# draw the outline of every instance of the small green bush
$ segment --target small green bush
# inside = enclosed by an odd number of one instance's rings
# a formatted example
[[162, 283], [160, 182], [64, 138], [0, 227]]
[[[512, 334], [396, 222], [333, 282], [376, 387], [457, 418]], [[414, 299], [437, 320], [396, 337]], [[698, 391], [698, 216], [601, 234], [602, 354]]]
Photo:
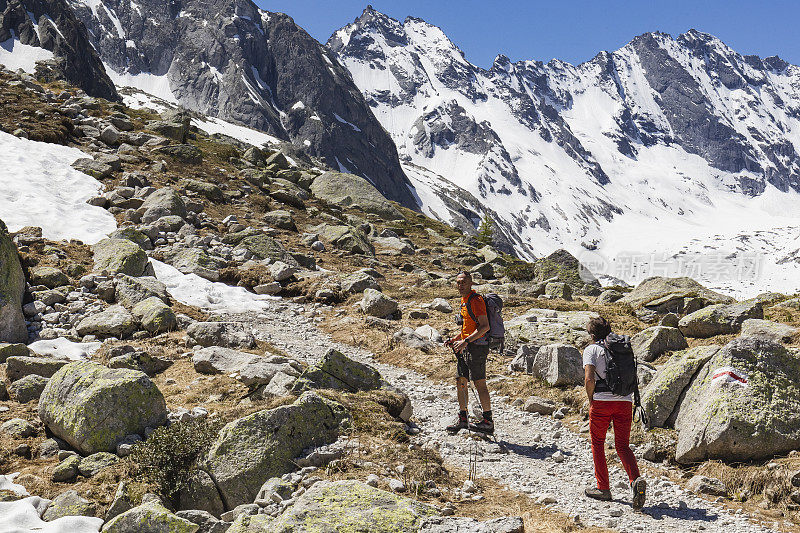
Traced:
[[518, 262], [507, 265], [505, 272], [506, 276], [511, 280], [516, 282], [531, 281], [535, 278], [536, 274], [534, 264], [523, 262]]
[[201, 460], [216, 437], [222, 423], [203, 420], [191, 420], [157, 428], [147, 440], [134, 445], [129, 458], [133, 466], [135, 479], [151, 487], [153, 491], [166, 500], [175, 502], [178, 494], [185, 487], [189, 486]]

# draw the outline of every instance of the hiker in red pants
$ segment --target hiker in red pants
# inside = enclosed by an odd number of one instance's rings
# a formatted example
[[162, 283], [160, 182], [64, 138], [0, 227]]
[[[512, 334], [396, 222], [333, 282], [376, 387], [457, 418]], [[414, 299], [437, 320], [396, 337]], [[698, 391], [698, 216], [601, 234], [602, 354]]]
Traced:
[[[608, 349], [613, 341], [624, 338], [612, 334], [610, 325], [603, 317], [590, 319], [587, 330], [594, 341], [583, 351], [583, 361], [585, 372], [585, 386], [590, 405], [590, 424], [591, 446], [597, 487], [589, 487], [584, 491], [587, 497], [610, 502], [612, 498], [610, 490], [608, 470], [605, 453], [605, 440], [609, 425], [613, 421], [616, 452], [624, 467], [629, 479], [633, 494], [632, 503], [634, 509], [641, 509], [645, 500], [646, 482], [640, 475], [636, 459], [629, 445], [630, 433], [633, 416], [633, 393], [623, 396], [612, 393], [606, 382], [606, 378], [613, 382], [612, 376], [607, 376], [607, 368], [613, 368], [613, 372], [623, 374], [632, 372], [625, 365], [633, 364], [633, 371], [635, 376], [635, 362], [631, 351], [628, 358], [619, 358]], [[630, 343], [614, 343], [622, 346], [622, 350], [630, 350]], [[614, 364], [608, 365], [609, 357], [615, 357]]]

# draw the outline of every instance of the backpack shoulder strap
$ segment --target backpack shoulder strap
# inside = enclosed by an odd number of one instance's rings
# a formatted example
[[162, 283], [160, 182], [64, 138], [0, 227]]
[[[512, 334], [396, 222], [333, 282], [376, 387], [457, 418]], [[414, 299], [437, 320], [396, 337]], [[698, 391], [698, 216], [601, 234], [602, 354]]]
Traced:
[[474, 297], [480, 297], [478, 294], [473, 292], [473, 293], [469, 295], [466, 305], [466, 308], [469, 315], [473, 321], [477, 324], [477, 320], [476, 316], [472, 310], [471, 307], [471, 302]]

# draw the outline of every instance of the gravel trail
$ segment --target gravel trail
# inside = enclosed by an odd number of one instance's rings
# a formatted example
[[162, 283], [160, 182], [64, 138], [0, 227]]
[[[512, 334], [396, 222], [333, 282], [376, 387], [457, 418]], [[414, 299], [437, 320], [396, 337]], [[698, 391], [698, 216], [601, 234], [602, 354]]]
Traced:
[[[485, 478], [494, 478], [509, 489], [530, 495], [534, 501], [553, 507], [586, 525], [595, 525], [622, 531], [673, 532], [677, 531], [744, 532], [777, 531], [778, 524], [762, 524], [754, 522], [744, 513], [732, 513], [721, 506], [700, 498], [665, 479], [648, 478], [648, 500], [642, 512], [633, 511], [630, 504], [631, 496], [624, 471], [617, 467], [610, 467], [613, 502], [600, 502], [586, 498], [582, 490], [594, 481], [590, 450], [587, 440], [551, 417], [524, 412], [499, 398], [492, 397], [499, 444], [478, 441], [477, 476]], [[442, 429], [452, 418], [455, 408], [455, 387], [434, 382], [412, 371], [376, 362], [370, 352], [332, 341], [328, 335], [317, 328], [313, 318], [305, 315], [306, 307], [282, 301], [276, 301], [258, 314], [227, 315], [226, 319], [249, 323], [257, 337], [306, 362], [316, 362], [330, 348], [336, 348], [354, 359], [371, 364], [380, 371], [386, 380], [406, 392], [413, 402], [414, 416], [422, 432], [414, 438], [417, 444], [437, 446], [446, 463], [467, 469], [474, 441], [462, 435], [451, 436]]]

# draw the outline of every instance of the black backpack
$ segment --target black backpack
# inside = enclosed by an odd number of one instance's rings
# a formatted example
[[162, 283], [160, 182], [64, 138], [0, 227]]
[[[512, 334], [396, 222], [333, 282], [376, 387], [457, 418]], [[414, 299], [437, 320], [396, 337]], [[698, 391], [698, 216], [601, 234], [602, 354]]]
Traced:
[[[501, 297], [494, 293], [490, 293], [483, 296], [473, 293], [468, 298], [466, 305], [466, 309], [471, 319], [477, 324], [478, 320], [471, 308], [472, 298], [476, 296], [483, 299], [486, 307], [490, 330], [482, 339], [477, 339], [483, 344], [488, 344], [490, 349], [498, 352], [502, 354], [504, 350], [505, 325], [502, 315], [503, 301]], [[456, 315], [456, 322], [461, 326], [461, 315]]]
[[637, 362], [631, 345], [629, 336], [611, 333], [602, 341], [596, 343], [604, 348], [606, 364], [606, 379], [601, 379], [598, 373], [595, 388], [595, 392], [609, 392], [621, 396], [634, 395], [634, 407], [638, 409], [641, 421], [646, 424], [646, 417], [641, 405], [638, 385]]

